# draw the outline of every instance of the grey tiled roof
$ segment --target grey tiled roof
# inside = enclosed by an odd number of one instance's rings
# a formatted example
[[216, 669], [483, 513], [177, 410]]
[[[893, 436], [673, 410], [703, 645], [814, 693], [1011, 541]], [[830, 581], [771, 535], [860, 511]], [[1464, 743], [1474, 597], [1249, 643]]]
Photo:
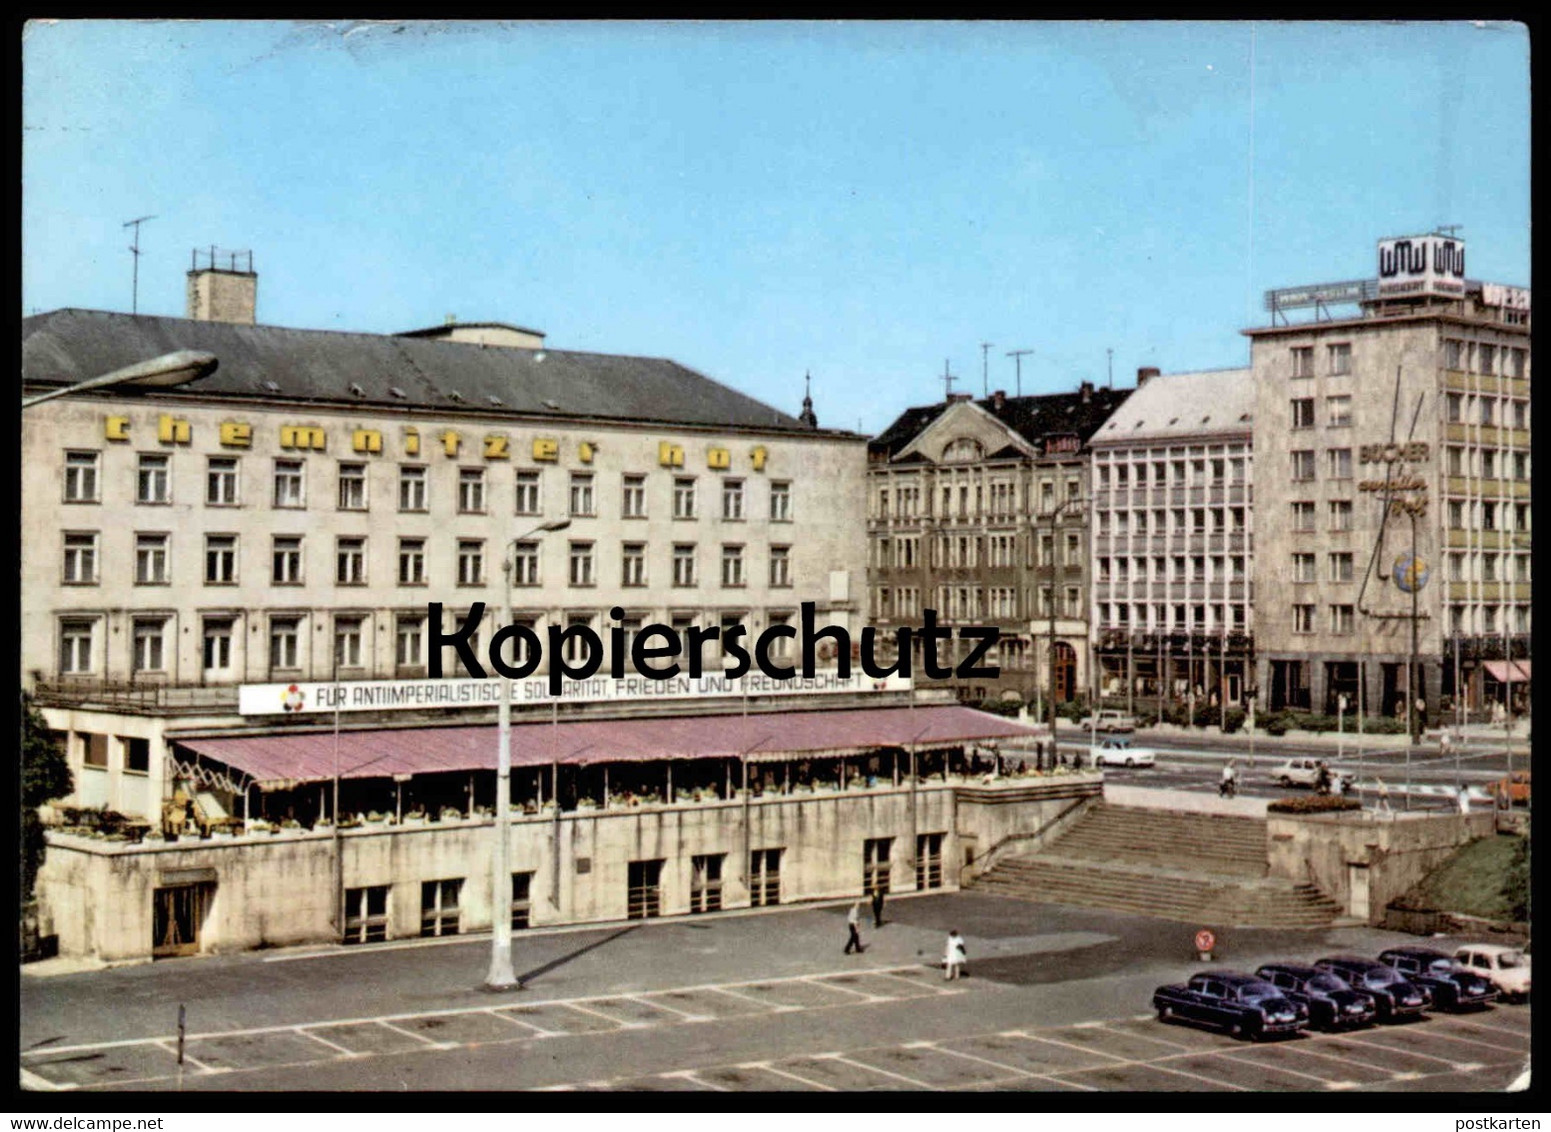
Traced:
[[1090, 443], [1099, 446], [1136, 440], [1219, 433], [1247, 435], [1251, 432], [1255, 395], [1251, 369], [1241, 368], [1156, 376], [1140, 387], [1095, 432]]
[[476, 410], [543, 417], [581, 417], [813, 433], [797, 419], [671, 360], [557, 350], [507, 348], [389, 335], [297, 329], [66, 308], [26, 318], [22, 322], [23, 380], [64, 385], [178, 350], [208, 351], [220, 359], [216, 373], [179, 388], [206, 396], [270, 397], [451, 412]]

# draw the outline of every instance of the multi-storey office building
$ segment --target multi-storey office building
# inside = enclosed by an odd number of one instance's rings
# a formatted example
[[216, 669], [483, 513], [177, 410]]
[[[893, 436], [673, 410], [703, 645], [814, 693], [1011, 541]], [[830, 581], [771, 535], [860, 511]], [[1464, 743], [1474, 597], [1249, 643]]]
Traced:
[[1138, 370], [1137, 389], [1090, 438], [1094, 467], [1093, 598], [1102, 694], [1131, 708], [1172, 700], [1238, 703], [1252, 683], [1255, 607], [1253, 582], [1255, 490], [1253, 468], [1254, 386], [1248, 368], [1160, 376], [1155, 368]]
[[[1528, 693], [1531, 621], [1531, 505], [1529, 291], [1465, 279], [1463, 241], [1433, 235], [1380, 242], [1379, 279], [1270, 293], [1274, 325], [1251, 330], [1260, 537], [1255, 567], [1257, 653], [1266, 706], [1336, 711], [1339, 696], [1368, 713], [1405, 714], [1408, 698], [1431, 717], [1458, 693], [1472, 704]], [[1318, 311], [1315, 321], [1287, 325], [1288, 298]], [[1413, 589], [1416, 618], [1416, 676], [1409, 696], [1407, 670], [1412, 651]], [[1330, 306], [1355, 303], [1355, 314], [1335, 314]]]
[[959, 695], [974, 700], [1012, 690], [1031, 702], [1049, 693], [1051, 669], [1038, 659], [1049, 653], [1050, 622], [1054, 616], [1054, 671], [1057, 700], [1067, 701], [1089, 685], [1089, 441], [1099, 427], [1129, 396], [1130, 390], [1097, 389], [1085, 381], [1075, 393], [1008, 398], [1001, 390], [980, 402], [956, 393], [940, 404], [909, 408], [869, 445], [868, 485], [868, 587], [872, 622], [891, 637], [894, 624], [919, 624], [921, 609], [934, 608], [945, 625], [995, 625], [1001, 632], [999, 681], [971, 680], [958, 683]]
[[[23, 321], [24, 386], [31, 393], [61, 387], [177, 350], [205, 350], [218, 358], [216, 373], [174, 389], [126, 385], [66, 396], [25, 410], [22, 422], [22, 654], [24, 677], [66, 739], [79, 802], [153, 817], [166, 793], [171, 738], [183, 727], [235, 726], [239, 684], [425, 677], [433, 630], [454, 631], [478, 601], [487, 607], [472, 642], [478, 654], [505, 620], [504, 563], [510, 560], [514, 615], [544, 638], [547, 627], [589, 624], [607, 644], [617, 624], [630, 636], [645, 624], [746, 626], [750, 639], [814, 600], [824, 621], [853, 628], [863, 555], [864, 437], [812, 427], [670, 360], [547, 350], [539, 333], [489, 323], [383, 336], [254, 325], [256, 275], [213, 268], [190, 272], [190, 319], [63, 309]], [[452, 648], [442, 656], [447, 675], [464, 674]], [[721, 668], [719, 650], [706, 646], [707, 671]], [[431, 602], [442, 603], [442, 625], [429, 622]]]

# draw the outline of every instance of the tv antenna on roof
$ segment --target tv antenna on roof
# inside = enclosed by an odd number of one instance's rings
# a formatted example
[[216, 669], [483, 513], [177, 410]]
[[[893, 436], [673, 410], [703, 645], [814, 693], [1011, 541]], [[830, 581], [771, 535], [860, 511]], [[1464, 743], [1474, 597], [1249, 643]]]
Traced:
[[148, 215], [123, 223], [122, 228], [134, 227], [134, 242], [129, 249], [133, 254], [132, 313], [137, 313], [138, 285], [138, 259], [141, 253], [138, 244], [139, 230], [142, 223], [158, 217], [152, 215]]
[[1006, 356], [1014, 357], [1016, 370], [1016, 383], [1017, 396], [1021, 397], [1021, 357], [1035, 352], [1031, 349], [1021, 349], [1008, 352]]
[[1453, 238], [1462, 226], [1457, 224], [1439, 225], [1436, 230], [1436, 234], [1443, 235]]
[[988, 379], [988, 352], [993, 343], [985, 342], [981, 342], [981, 346], [983, 357], [983, 396], [989, 396]]
[[944, 367], [944, 371], [942, 375], [945, 385], [945, 400], [951, 399], [952, 393], [952, 383], [957, 379], [956, 375], [952, 375], [949, 369], [949, 361], [945, 358]]

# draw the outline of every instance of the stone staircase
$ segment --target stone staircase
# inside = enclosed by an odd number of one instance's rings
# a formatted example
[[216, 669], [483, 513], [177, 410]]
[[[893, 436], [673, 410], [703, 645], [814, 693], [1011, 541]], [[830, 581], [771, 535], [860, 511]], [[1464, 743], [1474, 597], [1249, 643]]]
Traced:
[[979, 891], [1034, 901], [1097, 907], [1210, 926], [1326, 928], [1342, 913], [1339, 906], [1313, 886], [1267, 876], [1266, 821], [1260, 818], [1154, 810], [1099, 803], [1045, 849], [1026, 855], [1004, 857], [970, 886]]

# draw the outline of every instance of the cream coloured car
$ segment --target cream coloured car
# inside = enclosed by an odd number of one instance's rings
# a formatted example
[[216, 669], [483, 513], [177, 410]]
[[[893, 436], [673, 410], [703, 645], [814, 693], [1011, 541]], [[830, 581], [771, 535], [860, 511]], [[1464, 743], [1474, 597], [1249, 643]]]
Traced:
[[1530, 957], [1517, 948], [1491, 944], [1470, 944], [1461, 946], [1454, 953], [1455, 961], [1471, 972], [1492, 982], [1503, 997], [1509, 997], [1528, 1001], [1530, 992], [1531, 974]]

